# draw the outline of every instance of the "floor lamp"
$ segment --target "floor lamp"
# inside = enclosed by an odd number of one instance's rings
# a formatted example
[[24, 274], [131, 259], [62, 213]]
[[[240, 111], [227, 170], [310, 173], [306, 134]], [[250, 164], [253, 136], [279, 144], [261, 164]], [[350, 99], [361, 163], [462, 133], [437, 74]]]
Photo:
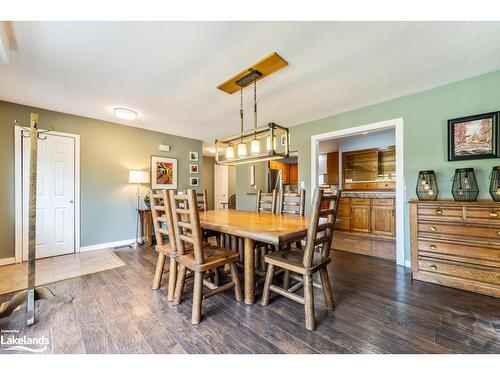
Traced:
[[129, 173], [129, 183], [137, 184], [137, 189], [136, 193], [137, 197], [137, 209], [136, 207], [137, 212], [136, 219], [136, 230], [135, 243], [132, 245], [129, 247], [136, 248], [144, 243], [141, 239], [139, 242], [139, 219], [140, 215], [139, 211], [140, 207], [140, 184], [144, 184], [149, 182], [149, 173], [144, 171], [135, 170], [131, 170]]

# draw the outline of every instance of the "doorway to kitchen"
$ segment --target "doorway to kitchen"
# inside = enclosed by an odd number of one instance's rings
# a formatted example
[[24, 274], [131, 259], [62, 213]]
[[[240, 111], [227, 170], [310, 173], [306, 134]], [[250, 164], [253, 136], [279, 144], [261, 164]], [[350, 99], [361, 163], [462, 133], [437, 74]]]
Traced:
[[236, 177], [235, 168], [222, 165], [214, 164], [214, 209], [226, 209], [230, 208], [235, 209], [236, 207]]
[[342, 197], [339, 208], [338, 216], [340, 220], [337, 239], [334, 239], [333, 248], [339, 250], [350, 251], [395, 261], [399, 265], [405, 265], [404, 254], [404, 192], [403, 157], [403, 118], [395, 119], [311, 136], [311, 187], [336, 188], [342, 189]]

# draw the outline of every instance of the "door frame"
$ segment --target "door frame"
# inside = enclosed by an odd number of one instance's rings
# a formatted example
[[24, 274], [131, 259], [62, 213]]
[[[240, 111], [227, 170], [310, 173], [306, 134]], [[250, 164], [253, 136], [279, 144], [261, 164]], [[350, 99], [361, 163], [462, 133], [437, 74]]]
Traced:
[[317, 174], [319, 150], [319, 142], [326, 140], [348, 136], [364, 134], [364, 132], [388, 130], [389, 129], [395, 129], [396, 163], [396, 259], [396, 264], [409, 267], [412, 265], [405, 262], [405, 193], [404, 170], [404, 138], [403, 134], [404, 128], [404, 119], [402, 117], [394, 119], [352, 127], [344, 129], [318, 134], [311, 136], [311, 190], [315, 190], [317, 183]]
[[[16, 125], [14, 128], [14, 137], [15, 191], [15, 262], [18, 263], [22, 262], [23, 204], [22, 199], [22, 127]], [[75, 192], [74, 203], [74, 235], [75, 254], [80, 252], [80, 135], [71, 133], [67, 133], [54, 131], [51, 131], [46, 134], [66, 137], [74, 139], [75, 143], [74, 168], [74, 186]]]

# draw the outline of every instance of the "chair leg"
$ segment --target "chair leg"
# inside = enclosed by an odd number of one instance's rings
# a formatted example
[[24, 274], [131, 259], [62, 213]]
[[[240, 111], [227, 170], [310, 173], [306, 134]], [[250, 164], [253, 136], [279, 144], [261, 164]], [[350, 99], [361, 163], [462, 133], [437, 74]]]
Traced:
[[304, 284], [304, 297], [305, 319], [305, 323], [306, 329], [311, 330], [315, 330], [315, 320], [314, 307], [313, 284], [312, 275], [307, 275], [307, 274], [303, 276]]
[[201, 320], [201, 314], [203, 294], [203, 272], [195, 272], [194, 279], [193, 301], [192, 310], [192, 324], [199, 324]]
[[235, 298], [237, 302], [242, 301], [243, 297], [240, 280], [238, 270], [235, 263], [230, 263], [229, 265], [230, 269], [231, 277], [235, 285], [234, 288]]
[[289, 270], [285, 270], [283, 276], [283, 289], [284, 289], [288, 290], [290, 286], [290, 272]]
[[178, 267], [177, 263], [173, 257], [170, 259], [169, 276], [168, 287], [167, 300], [169, 301], [173, 301], [175, 292], [177, 276], [177, 267]]
[[165, 264], [166, 258], [166, 256], [162, 253], [158, 253], [158, 256], [156, 268], [153, 281], [152, 289], [158, 289], [160, 286]]
[[177, 305], [181, 303], [182, 297], [185, 282], [186, 274], [186, 267], [181, 265], [179, 268], [178, 275], [176, 282], [174, 297], [173, 301], [173, 305]]
[[267, 255], [268, 251], [267, 246], [265, 246], [261, 248], [260, 253], [260, 267], [261, 271], [265, 272], [267, 268], [267, 264], [265, 261], [265, 256]]
[[335, 307], [334, 299], [330, 281], [327, 269], [325, 267], [320, 269], [320, 273], [325, 303], [327, 310], [333, 310]]
[[296, 246], [298, 249], [302, 249], [302, 242], [301, 241], [297, 241], [296, 244]]
[[271, 286], [274, 274], [274, 265], [270, 264], [269, 263], [267, 270], [263, 292], [261, 303], [264, 306], [268, 305], [269, 301], [270, 293], [270, 286]]
[[218, 286], [219, 286], [220, 282], [220, 272], [219, 268], [215, 268], [214, 270], [213, 268], [213, 283]]

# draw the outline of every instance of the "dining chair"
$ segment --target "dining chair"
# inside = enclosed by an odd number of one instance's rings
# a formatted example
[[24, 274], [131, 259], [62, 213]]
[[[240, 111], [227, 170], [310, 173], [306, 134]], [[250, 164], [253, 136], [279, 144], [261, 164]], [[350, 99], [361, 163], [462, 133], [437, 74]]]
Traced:
[[170, 201], [167, 190], [151, 190], [150, 194], [151, 200], [151, 210], [156, 240], [157, 243], [155, 248], [158, 253], [158, 257], [152, 288], [157, 290], [160, 286], [163, 275], [165, 263], [167, 258], [169, 259], [169, 276], [167, 298], [169, 301], [173, 301], [177, 270], [177, 264], [174, 259], [176, 254], [176, 245], [171, 207]]
[[257, 191], [256, 202], [256, 211], [259, 212], [266, 212], [275, 213], [276, 211], [277, 194], [276, 190], [274, 190], [270, 193], [265, 193], [260, 190]]
[[[330, 252], [336, 217], [341, 192], [338, 190], [336, 194], [325, 194], [323, 190], [317, 189], [314, 194], [306, 240], [305, 249], [280, 250], [266, 255], [264, 260], [268, 265], [261, 304], [265, 306], [269, 303], [270, 291], [304, 305], [305, 315], [305, 325], [308, 330], [315, 330], [313, 283], [313, 275], [319, 271], [326, 308], [330, 310], [334, 310], [334, 301], [327, 266], [331, 261]], [[302, 283], [299, 287], [304, 289], [303, 297], [295, 293], [298, 289], [296, 285], [288, 289], [283, 288], [273, 284], [273, 277], [276, 269], [287, 270], [302, 276]], [[327, 209], [321, 208], [324, 201], [329, 203]]]
[[[207, 192], [208, 191], [204, 190], [200, 192], [196, 192], [197, 202], [198, 207], [199, 211], [207, 211]], [[203, 229], [202, 231], [203, 235], [203, 239], [204, 241], [208, 241], [210, 237], [215, 237], [216, 240], [218, 245], [220, 245], [220, 233], [212, 230], [207, 230]]]
[[[177, 247], [177, 255], [175, 259], [179, 266], [174, 296], [173, 304], [177, 305], [181, 302], [187, 270], [194, 272], [194, 281], [192, 315], [191, 324], [198, 324], [201, 320], [202, 300], [232, 288], [234, 289], [235, 299], [240, 302], [243, 298], [238, 271], [235, 263], [239, 257], [237, 252], [225, 249], [218, 246], [202, 243], [202, 233], [199, 216], [199, 210], [195, 190], [189, 189], [186, 195], [178, 195], [173, 191], [168, 192], [172, 208], [175, 235]], [[207, 272], [226, 265], [229, 265], [231, 279], [228, 283], [218, 286], [204, 278]], [[209, 292], [203, 293], [204, 286], [208, 288]], [[188, 247], [193, 247], [193, 251], [187, 251]], [[179, 208], [182, 203], [183, 208]]]

